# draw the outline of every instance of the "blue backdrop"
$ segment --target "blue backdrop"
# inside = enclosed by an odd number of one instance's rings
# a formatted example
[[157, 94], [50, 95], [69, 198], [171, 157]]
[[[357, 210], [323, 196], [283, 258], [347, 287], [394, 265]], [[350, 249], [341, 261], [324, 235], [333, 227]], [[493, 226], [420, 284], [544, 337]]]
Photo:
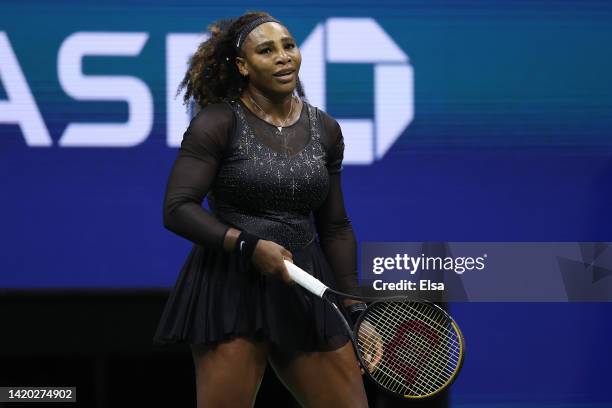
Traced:
[[[172, 100], [177, 71], [186, 58], [184, 51], [210, 21], [263, 8], [285, 22], [304, 49], [306, 91], [312, 102], [323, 106], [343, 124], [348, 152], [343, 178], [346, 203], [359, 241], [612, 241], [612, 81], [608, 78], [612, 68], [612, 4], [599, 1], [351, 1], [281, 2], [277, 1], [208, 3], [185, 1], [34, 2], [3, 1], [0, 5], [0, 172], [3, 222], [0, 243], [0, 288], [143, 288], [172, 286], [190, 244], [163, 229], [161, 217], [163, 192], [184, 121], [179, 100]], [[609, 318], [610, 304], [515, 304], [453, 304], [452, 312], [464, 330], [469, 350], [464, 370], [453, 388], [453, 407], [555, 403], [559, 406], [612, 406], [606, 387], [612, 381]]]

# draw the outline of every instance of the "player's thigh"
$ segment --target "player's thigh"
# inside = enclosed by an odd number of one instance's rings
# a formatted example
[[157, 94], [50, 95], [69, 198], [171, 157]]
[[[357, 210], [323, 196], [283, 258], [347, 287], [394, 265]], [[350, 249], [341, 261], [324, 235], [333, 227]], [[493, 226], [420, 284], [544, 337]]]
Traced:
[[281, 380], [304, 407], [331, 407], [336, 408], [349, 407], [354, 408], [367, 407], [367, 400], [359, 366], [352, 347], [352, 342], [348, 343], [336, 350], [325, 352], [301, 353], [290, 355], [271, 350], [270, 355], [270, 360], [275, 371]]
[[266, 342], [242, 338], [236, 339], [213, 346], [192, 345], [191, 349], [195, 367], [196, 379], [197, 403], [198, 407], [252, 407], [267, 364], [268, 348]]

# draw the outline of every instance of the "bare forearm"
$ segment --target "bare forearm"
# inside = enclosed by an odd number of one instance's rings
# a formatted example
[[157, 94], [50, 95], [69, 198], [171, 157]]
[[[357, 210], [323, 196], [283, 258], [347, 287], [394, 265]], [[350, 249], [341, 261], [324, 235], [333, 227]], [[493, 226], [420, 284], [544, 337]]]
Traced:
[[237, 240], [241, 232], [241, 231], [235, 228], [231, 227], [226, 231], [226, 233], [224, 238], [223, 247], [226, 252], [231, 252], [234, 248]]

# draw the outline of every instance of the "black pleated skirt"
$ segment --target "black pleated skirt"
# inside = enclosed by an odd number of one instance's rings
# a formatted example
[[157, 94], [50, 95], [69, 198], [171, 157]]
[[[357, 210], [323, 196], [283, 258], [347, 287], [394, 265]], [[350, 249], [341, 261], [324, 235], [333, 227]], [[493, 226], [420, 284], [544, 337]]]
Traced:
[[[288, 285], [277, 278], [262, 275], [253, 266], [248, 265], [234, 254], [195, 245], [186, 260], [165, 307], [154, 338], [154, 343], [158, 345], [173, 343], [204, 344], [211, 345], [240, 337], [266, 340], [277, 349], [290, 352], [327, 351], [337, 349], [348, 341], [345, 329], [335, 312], [324, 300], [314, 297], [296, 284]], [[307, 271], [330, 287], [334, 287], [333, 274], [317, 242], [314, 241], [302, 249], [293, 251], [293, 260], [296, 265]]]

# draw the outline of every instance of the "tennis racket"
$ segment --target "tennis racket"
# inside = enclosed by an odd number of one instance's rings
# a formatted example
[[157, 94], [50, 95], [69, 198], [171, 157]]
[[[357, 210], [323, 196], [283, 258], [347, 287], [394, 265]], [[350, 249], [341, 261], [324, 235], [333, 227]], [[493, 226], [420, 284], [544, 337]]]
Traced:
[[463, 363], [465, 347], [463, 335], [455, 321], [441, 308], [431, 302], [410, 300], [403, 298], [376, 299], [359, 317], [353, 329], [338, 306], [325, 295], [329, 293], [342, 297], [359, 300], [372, 300], [333, 290], [294, 264], [286, 260], [285, 264], [292, 279], [306, 290], [328, 302], [337, 313], [347, 329], [353, 344], [358, 361], [368, 377], [383, 389], [397, 396], [408, 399], [420, 399], [434, 396], [449, 386], [457, 376]]

